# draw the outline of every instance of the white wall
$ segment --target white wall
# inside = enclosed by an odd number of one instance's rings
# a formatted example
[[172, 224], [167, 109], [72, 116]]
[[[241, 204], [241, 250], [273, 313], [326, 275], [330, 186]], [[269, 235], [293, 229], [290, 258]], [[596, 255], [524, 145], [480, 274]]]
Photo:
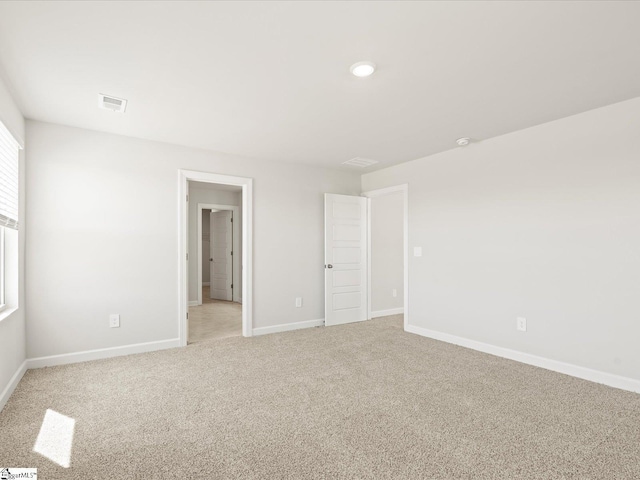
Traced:
[[[27, 224], [30, 234], [27, 250], [28, 357], [34, 357], [178, 338], [178, 168], [254, 178], [254, 328], [323, 318], [323, 192], [357, 194], [361, 191], [359, 174], [291, 164], [248, 160], [238, 157], [143, 140], [38, 122], [28, 121]], [[108, 313], [121, 313], [121, 328], [108, 328]], [[305, 296], [304, 308], [295, 308], [295, 296]]]
[[[1, 402], [7, 399], [2, 397], [2, 393], [25, 360], [26, 354], [25, 337], [24, 264], [25, 228], [25, 173], [24, 150], [20, 156], [19, 174], [20, 178], [20, 201], [19, 205], [20, 229], [17, 236], [18, 248], [18, 289], [17, 293], [18, 301], [18, 309], [10, 313], [0, 311], [0, 410], [3, 406]], [[2, 80], [0, 78], [0, 119], [18, 141], [24, 144], [25, 134], [25, 126], [23, 117]]]
[[[640, 98], [570, 117], [362, 176], [364, 191], [404, 183], [409, 183], [409, 324], [635, 379], [640, 379], [640, 301], [640, 143], [638, 139]], [[516, 332], [516, 316], [528, 318], [528, 332]], [[411, 257], [413, 246], [423, 246], [423, 257]]]
[[[189, 182], [189, 230], [188, 234], [189, 250], [189, 259], [188, 274], [189, 278], [188, 301], [197, 301], [198, 297], [197, 286], [197, 276], [198, 272], [197, 267], [197, 209], [199, 203], [208, 204], [215, 204], [237, 206], [241, 207], [242, 203], [242, 193], [215, 189], [214, 184], [210, 187], [193, 187], [194, 182]], [[203, 272], [209, 270], [208, 252], [206, 255], [206, 262], [203, 254]], [[234, 278], [234, 287], [239, 288], [241, 292], [242, 284], [241, 280], [236, 283]], [[237, 218], [241, 229], [242, 223], [241, 218]], [[242, 261], [241, 253], [237, 260]], [[207, 229], [209, 228], [207, 219]]]
[[[403, 270], [403, 219], [404, 215], [403, 192], [395, 192], [390, 194], [371, 198], [371, 307], [373, 316], [378, 312], [402, 308], [404, 299]], [[392, 296], [392, 289], [396, 289], [397, 297]]]

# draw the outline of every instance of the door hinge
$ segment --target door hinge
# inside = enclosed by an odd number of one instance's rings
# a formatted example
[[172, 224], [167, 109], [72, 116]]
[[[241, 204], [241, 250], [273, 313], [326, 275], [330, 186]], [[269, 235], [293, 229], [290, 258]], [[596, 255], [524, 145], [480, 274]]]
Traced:
[[230, 220], [231, 223], [233, 223], [233, 217], [231, 217]]
[[186, 198], [187, 203], [189, 200], [189, 196], [187, 193]]
[[233, 288], [233, 284], [231, 284], [231, 288]]
[[186, 315], [187, 321], [189, 317], [189, 315], [188, 311]]
[[189, 259], [189, 255], [187, 252], [186, 257], [187, 262]]
[[233, 256], [233, 251], [231, 251], [231, 255]]

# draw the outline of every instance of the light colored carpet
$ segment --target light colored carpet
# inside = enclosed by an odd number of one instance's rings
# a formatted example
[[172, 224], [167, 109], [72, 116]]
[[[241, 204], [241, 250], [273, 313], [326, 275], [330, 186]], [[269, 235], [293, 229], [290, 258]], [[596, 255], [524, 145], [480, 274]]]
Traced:
[[242, 335], [242, 305], [238, 303], [218, 300], [212, 300], [209, 296], [209, 286], [203, 287], [203, 304], [199, 306], [189, 307], [189, 343], [198, 343], [202, 341]]
[[[0, 466], [38, 466], [40, 479], [235, 479], [329, 479], [340, 478], [403, 479], [537, 479], [580, 478], [607, 479], [640, 478], [640, 396], [402, 332], [400, 317], [389, 317], [358, 324], [304, 330], [251, 338], [233, 337], [171, 350], [29, 371], [0, 415]], [[32, 450], [47, 408], [76, 420], [70, 468], [61, 468]]]

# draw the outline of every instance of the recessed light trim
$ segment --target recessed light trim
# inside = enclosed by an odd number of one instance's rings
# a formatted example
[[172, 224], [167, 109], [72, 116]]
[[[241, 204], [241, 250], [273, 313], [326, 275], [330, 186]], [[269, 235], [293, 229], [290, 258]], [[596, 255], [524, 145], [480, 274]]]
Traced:
[[469, 145], [471, 142], [471, 138], [467, 137], [463, 137], [458, 139], [457, 138], [456, 142], [458, 146], [463, 147]]
[[350, 70], [353, 75], [359, 77], [365, 77], [369, 76], [375, 72], [376, 66], [373, 62], [367, 61], [362, 61], [354, 64], [350, 67]]

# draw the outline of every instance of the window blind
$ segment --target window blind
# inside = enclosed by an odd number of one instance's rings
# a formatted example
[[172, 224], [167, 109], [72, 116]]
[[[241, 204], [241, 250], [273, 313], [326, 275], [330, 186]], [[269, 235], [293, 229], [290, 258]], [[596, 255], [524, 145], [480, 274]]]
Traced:
[[0, 226], [3, 226], [14, 229], [18, 229], [18, 204], [19, 200], [18, 185], [18, 163], [20, 146], [3, 123], [0, 121]]

